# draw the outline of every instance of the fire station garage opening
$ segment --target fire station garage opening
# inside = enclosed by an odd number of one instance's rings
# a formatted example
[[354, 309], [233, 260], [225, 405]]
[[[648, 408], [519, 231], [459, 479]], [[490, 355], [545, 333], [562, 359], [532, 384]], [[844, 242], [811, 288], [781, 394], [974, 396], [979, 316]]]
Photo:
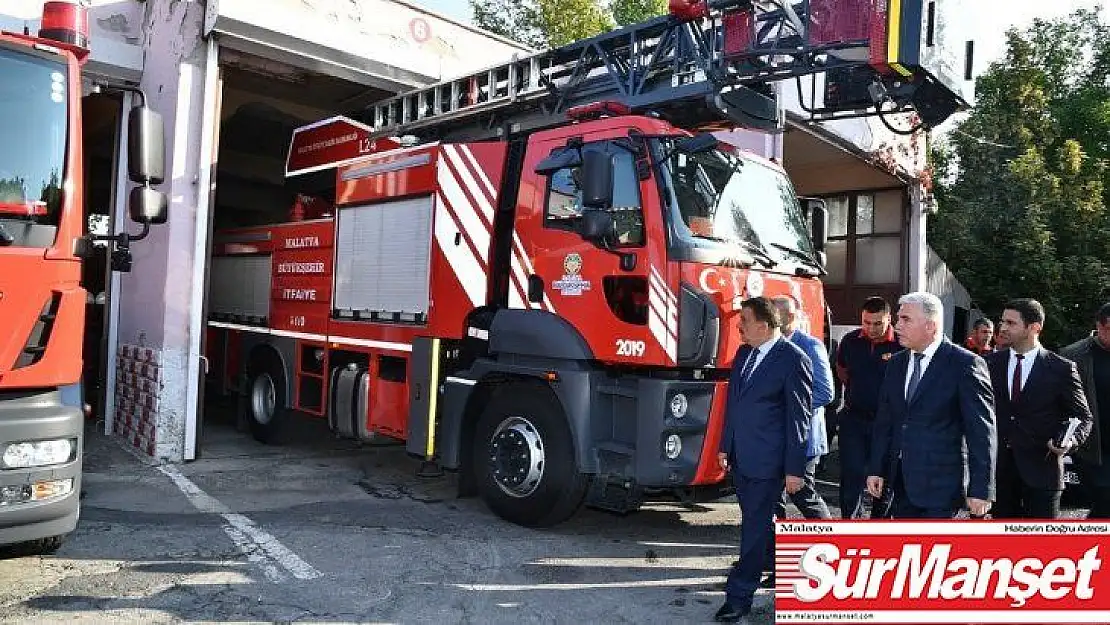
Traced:
[[[392, 94], [385, 91], [225, 48], [220, 51], [221, 81], [220, 117], [205, 319], [208, 328], [203, 352], [208, 360], [200, 445], [208, 439], [213, 426], [234, 425], [245, 431], [252, 420], [242, 414], [251, 404], [250, 388], [245, 388], [250, 363], [242, 362], [250, 352], [247, 346], [269, 340], [271, 263], [268, 244], [256, 227], [330, 217], [335, 200], [335, 171], [331, 169], [286, 179], [285, 162], [294, 128], [337, 115], [358, 119], [365, 106]], [[266, 392], [255, 398], [256, 412], [281, 412], [281, 404], [292, 403], [294, 390], [275, 373]], [[230, 247], [246, 253], [225, 254]], [[280, 360], [291, 360], [292, 354], [275, 357]]]

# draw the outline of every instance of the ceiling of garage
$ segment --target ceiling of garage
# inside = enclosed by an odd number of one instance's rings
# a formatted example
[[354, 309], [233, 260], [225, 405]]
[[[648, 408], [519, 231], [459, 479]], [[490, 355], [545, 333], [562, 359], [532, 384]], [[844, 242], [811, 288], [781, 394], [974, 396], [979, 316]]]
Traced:
[[784, 166], [799, 194], [808, 196], [825, 195], [843, 192], [904, 186], [904, 182], [869, 163], [860, 152], [842, 144], [843, 141], [801, 122], [789, 122], [784, 138], [783, 157]]
[[222, 49], [220, 57], [222, 83], [221, 118], [217, 172], [217, 221], [229, 217], [229, 213], [261, 213], [257, 218], [241, 217], [252, 222], [280, 219], [288, 209], [296, 191], [318, 192], [334, 184], [333, 172], [287, 180], [284, 176], [285, 157], [294, 128], [336, 115], [357, 118], [366, 106], [393, 94], [341, 79], [304, 70], [233, 50]]

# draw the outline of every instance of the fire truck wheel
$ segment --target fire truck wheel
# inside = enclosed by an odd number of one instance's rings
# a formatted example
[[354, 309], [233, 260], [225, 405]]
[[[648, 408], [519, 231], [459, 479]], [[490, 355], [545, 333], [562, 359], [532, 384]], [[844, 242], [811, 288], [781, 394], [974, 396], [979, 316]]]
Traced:
[[588, 483], [587, 477], [578, 471], [570, 430], [561, 407], [549, 388], [536, 384], [518, 384], [503, 386], [487, 406], [477, 425], [473, 458], [475, 478], [486, 504], [500, 517], [523, 526], [540, 527], [556, 525], [575, 513], [583, 501]]
[[252, 372], [248, 382], [247, 413], [252, 434], [258, 441], [269, 444], [279, 443], [283, 434], [287, 412], [281, 404], [281, 399], [285, 396], [283, 378], [266, 367]]
[[58, 550], [64, 542], [68, 534], [44, 538], [17, 544], [5, 549], [10, 556], [21, 557], [47, 555], [52, 554]]

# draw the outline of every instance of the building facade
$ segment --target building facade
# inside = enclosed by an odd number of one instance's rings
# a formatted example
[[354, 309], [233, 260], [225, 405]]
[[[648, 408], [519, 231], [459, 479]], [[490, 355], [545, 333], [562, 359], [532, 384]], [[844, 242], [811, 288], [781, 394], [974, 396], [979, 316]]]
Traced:
[[[353, 116], [369, 104], [387, 96], [530, 53], [520, 45], [399, 0], [267, 0], [263, 11], [256, 0], [91, 0], [90, 15], [91, 56], [85, 83], [87, 215], [113, 233], [137, 230], [127, 217], [126, 111], [142, 96], [165, 122], [167, 179], [160, 187], [170, 199], [169, 221], [132, 246], [133, 268], [127, 273], [109, 271], [107, 259], [89, 263], [86, 286], [94, 295], [86, 341], [86, 379], [95, 396], [92, 402], [107, 434], [122, 437], [142, 455], [159, 462], [195, 459], [203, 408], [205, 304], [213, 229], [283, 220], [299, 191], [284, 184], [284, 156], [293, 128], [337, 114]], [[853, 325], [859, 300], [873, 293], [889, 296], [926, 286], [930, 259], [924, 235], [929, 202], [923, 147], [888, 132], [871, 119], [809, 125], [788, 88], [783, 97], [790, 118], [785, 134], [745, 136], [759, 152], [782, 159], [800, 194], [829, 200], [832, 242], [829, 251], [828, 296], [836, 325]], [[42, 1], [0, 0], [0, 29], [37, 31]]]

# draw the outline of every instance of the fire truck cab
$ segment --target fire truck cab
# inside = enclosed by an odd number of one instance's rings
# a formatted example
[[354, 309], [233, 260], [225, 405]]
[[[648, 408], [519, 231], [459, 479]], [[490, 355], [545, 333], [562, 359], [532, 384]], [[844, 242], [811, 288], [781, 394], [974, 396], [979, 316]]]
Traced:
[[[89, 54], [87, 6], [71, 2], [45, 2], [39, 34], [0, 32], [0, 135], [5, 147], [0, 153], [0, 357], [0, 545], [25, 543], [36, 552], [55, 550], [79, 521], [84, 419], [82, 386], [82, 341], [87, 293], [81, 285], [81, 263], [97, 236], [85, 234], [81, 102], [82, 68]], [[128, 157], [130, 179], [137, 184], [130, 192], [131, 219], [143, 225], [142, 235], [107, 237], [114, 245], [113, 258], [129, 264], [127, 246], [167, 218], [167, 198], [152, 186], [162, 182], [164, 147], [161, 118], [143, 104], [130, 111]]]

